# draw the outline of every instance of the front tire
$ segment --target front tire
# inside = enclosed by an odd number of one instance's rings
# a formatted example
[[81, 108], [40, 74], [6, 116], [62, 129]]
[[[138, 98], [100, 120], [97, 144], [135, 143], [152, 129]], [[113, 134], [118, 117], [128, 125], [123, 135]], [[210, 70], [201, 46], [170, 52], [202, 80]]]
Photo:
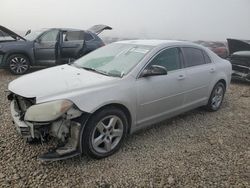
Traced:
[[112, 107], [108, 107], [110, 108], [105, 108], [99, 111], [92, 116], [87, 123], [84, 131], [82, 136], [82, 140], [83, 152], [89, 156], [93, 158], [99, 159], [107, 157], [113, 154], [118, 151], [122, 144], [126, 135], [128, 126], [128, 122], [126, 116], [122, 110]]
[[28, 58], [25, 56], [21, 54], [15, 54], [13, 55], [12, 55], [7, 59], [9, 71], [13, 74], [17, 75], [21, 75], [27, 73], [30, 67], [30, 63]]
[[206, 105], [207, 110], [212, 111], [216, 111], [220, 108], [224, 97], [225, 91], [225, 86], [222, 82], [218, 82], [214, 87], [210, 96], [207, 106]]

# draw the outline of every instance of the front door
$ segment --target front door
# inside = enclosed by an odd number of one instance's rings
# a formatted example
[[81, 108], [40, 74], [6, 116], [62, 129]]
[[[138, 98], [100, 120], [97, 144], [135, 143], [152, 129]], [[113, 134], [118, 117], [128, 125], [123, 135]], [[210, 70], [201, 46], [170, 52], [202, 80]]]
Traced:
[[174, 114], [182, 107], [184, 98], [183, 92], [185, 76], [185, 72], [182, 68], [182, 63], [181, 56], [179, 48], [169, 48], [162, 51], [157, 55], [153, 59], [146, 68], [152, 65], [158, 65], [163, 66], [167, 69], [168, 73], [167, 75], [156, 76], [144, 77], [138, 78], [137, 83], [137, 107], [138, 105], [137, 114], [137, 125], [142, 126], [146, 124], [150, 124], [169, 117]]
[[34, 45], [34, 52], [36, 63], [36, 64], [41, 65], [55, 65], [57, 57], [57, 54], [59, 30], [55, 29], [54, 29], [46, 32], [37, 39]]

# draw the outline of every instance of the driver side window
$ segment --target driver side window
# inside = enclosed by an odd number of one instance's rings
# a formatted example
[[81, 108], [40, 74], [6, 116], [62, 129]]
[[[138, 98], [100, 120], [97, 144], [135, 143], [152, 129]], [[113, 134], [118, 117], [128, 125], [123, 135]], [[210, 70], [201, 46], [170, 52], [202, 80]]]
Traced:
[[181, 66], [180, 53], [179, 48], [172, 48], [164, 50], [157, 55], [150, 63], [150, 65], [157, 65], [165, 67], [168, 70], [166, 71], [171, 71], [176, 70], [181, 68]]
[[52, 30], [48, 32], [41, 36], [40, 41], [43, 42], [56, 42], [57, 40], [58, 35], [59, 31], [57, 30]]

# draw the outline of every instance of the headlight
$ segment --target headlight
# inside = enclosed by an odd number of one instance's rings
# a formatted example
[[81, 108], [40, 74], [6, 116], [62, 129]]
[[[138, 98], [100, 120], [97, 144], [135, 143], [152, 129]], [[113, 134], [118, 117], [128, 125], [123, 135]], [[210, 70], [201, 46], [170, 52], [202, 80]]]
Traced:
[[31, 106], [31, 107], [26, 111], [24, 119], [28, 121], [43, 122], [52, 121], [58, 118], [66, 112], [71, 108], [73, 104], [71, 101], [65, 100], [59, 100], [55, 101], [39, 104]]

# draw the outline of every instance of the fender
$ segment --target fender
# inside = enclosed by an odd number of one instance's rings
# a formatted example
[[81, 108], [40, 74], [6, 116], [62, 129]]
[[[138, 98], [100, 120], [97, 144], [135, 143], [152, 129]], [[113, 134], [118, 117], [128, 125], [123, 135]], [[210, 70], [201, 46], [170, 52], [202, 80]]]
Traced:
[[17, 54], [21, 54], [26, 56], [29, 60], [31, 65], [33, 65], [35, 61], [34, 55], [33, 51], [19, 50], [10, 50], [12, 51], [8, 51], [8, 53], [4, 54], [3, 61], [4, 63], [2, 64], [6, 67], [8, 66], [7, 61], [7, 60], [10, 55]]
[[[232, 67], [231, 65], [228, 61], [224, 60], [222, 62], [216, 63], [217, 74], [215, 76], [212, 81], [210, 85], [209, 91], [210, 95], [216, 83], [220, 81], [220, 80], [224, 80], [226, 84], [226, 90], [228, 89], [230, 84], [231, 78]], [[227, 69], [231, 70], [227, 72], [230, 72], [228, 76], [223, 69], [225, 69], [225, 66], [223, 66], [227, 63], [228, 64]], [[221, 63], [222, 65], [219, 64]]]

